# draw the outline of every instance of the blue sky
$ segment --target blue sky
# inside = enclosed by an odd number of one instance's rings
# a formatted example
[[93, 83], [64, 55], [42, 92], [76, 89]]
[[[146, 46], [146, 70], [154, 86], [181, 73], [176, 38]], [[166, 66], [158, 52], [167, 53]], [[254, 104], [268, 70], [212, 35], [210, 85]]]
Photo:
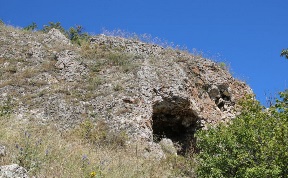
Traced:
[[186, 46], [190, 50], [195, 49], [202, 52], [207, 56], [217, 61], [223, 61], [229, 65], [233, 76], [244, 81], [249, 84], [262, 104], [266, 104], [266, 96], [273, 96], [278, 92], [288, 88], [288, 60], [284, 59], [279, 56], [282, 49], [288, 48], [288, 13], [287, 8], [288, 4], [288, 0], [193, 0], [179, 0], [175, 1], [169, 0], [164, 1], [150, 0], [84, 0], [78, 1], [72, 0], [68, 1], [58, 0], [43, 1], [35, 0], [0, 0], [0, 18], [6, 23], [15, 26], [25, 27], [35, 21], [39, 28], [51, 21], [54, 22], [61, 22], [63, 27], [68, 28], [77, 24], [82, 25], [86, 31], [96, 34], [100, 33], [103, 28], [110, 30], [119, 29], [140, 34], [147, 33], [182, 46]]

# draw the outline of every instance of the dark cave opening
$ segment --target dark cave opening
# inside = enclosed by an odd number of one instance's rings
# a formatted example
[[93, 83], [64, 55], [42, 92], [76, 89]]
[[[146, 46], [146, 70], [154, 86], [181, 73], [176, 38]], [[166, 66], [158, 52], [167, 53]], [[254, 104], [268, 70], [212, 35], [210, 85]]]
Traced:
[[[161, 108], [158, 104], [153, 107], [153, 115], [152, 117], [153, 123], [152, 127], [153, 131], [153, 139], [156, 143], [160, 142], [162, 138], [167, 138], [171, 139], [174, 144], [178, 146], [178, 154], [183, 155], [188, 151], [191, 151], [191, 148], [195, 150], [195, 144], [196, 140], [193, 136], [198, 128], [198, 119], [191, 110], [184, 111], [183, 108], [172, 107], [172, 109], [170, 104], [166, 105], [170, 107], [166, 108], [165, 104], [161, 103]], [[183, 112], [177, 112], [181, 110]]]

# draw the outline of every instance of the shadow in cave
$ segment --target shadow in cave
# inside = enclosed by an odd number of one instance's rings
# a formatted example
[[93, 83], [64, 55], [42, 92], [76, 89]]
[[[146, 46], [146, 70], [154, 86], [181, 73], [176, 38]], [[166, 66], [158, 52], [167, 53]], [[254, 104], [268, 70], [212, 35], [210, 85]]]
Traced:
[[[152, 127], [153, 131], [153, 138], [155, 142], [160, 142], [162, 138], [168, 138], [172, 140], [174, 144], [181, 146], [180, 147], [177, 154], [184, 155], [187, 151], [191, 151], [191, 149], [196, 149], [195, 145], [196, 141], [194, 135], [197, 129], [199, 128], [198, 119], [193, 113], [192, 110], [187, 109], [183, 108], [179, 108], [179, 105], [175, 105], [174, 107], [172, 102], [172, 104], [164, 101], [165, 102], [158, 103], [153, 106], [153, 113], [152, 117], [153, 123]], [[187, 104], [183, 106], [190, 106]]]

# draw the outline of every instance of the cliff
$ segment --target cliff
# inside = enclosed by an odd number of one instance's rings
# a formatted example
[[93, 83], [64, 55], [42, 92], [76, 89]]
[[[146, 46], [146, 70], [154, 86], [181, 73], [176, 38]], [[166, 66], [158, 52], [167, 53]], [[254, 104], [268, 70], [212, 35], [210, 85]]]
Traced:
[[184, 51], [166, 48], [153, 44], [144, 43], [136, 40], [102, 35], [92, 36], [88, 42], [79, 46], [71, 43], [61, 32], [53, 28], [49, 33], [37, 32], [29, 32], [1, 25], [0, 30], [0, 103], [10, 102], [13, 107], [12, 113], [20, 122], [33, 122], [37, 124], [43, 124], [52, 123], [61, 130], [73, 128], [89, 118], [95, 125], [101, 122], [106, 123], [110, 131], [116, 133], [125, 132], [131, 140], [135, 139], [150, 142], [159, 142], [164, 136], [170, 139], [175, 143], [180, 143], [183, 150], [194, 140], [193, 136], [196, 130], [211, 124], [228, 121], [237, 115], [237, 101], [246, 94], [251, 94], [252, 90], [244, 83], [234, 78], [227, 70], [211, 60]]

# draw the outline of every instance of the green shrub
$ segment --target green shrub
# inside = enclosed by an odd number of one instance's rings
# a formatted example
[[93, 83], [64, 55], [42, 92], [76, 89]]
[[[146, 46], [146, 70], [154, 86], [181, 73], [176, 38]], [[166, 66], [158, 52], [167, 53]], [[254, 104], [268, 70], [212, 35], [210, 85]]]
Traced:
[[42, 31], [46, 33], [47, 33], [52, 29], [54, 28], [57, 29], [63, 34], [68, 37], [68, 34], [64, 28], [62, 27], [60, 22], [55, 22], [57, 23], [51, 22], [49, 22], [49, 25], [44, 25]]
[[29, 26], [22, 28], [27, 31], [32, 31], [37, 29], [37, 24], [35, 22], [32, 22], [32, 24], [28, 25]]
[[219, 62], [218, 64], [220, 67], [221, 68], [224, 70], [228, 69], [227, 68], [227, 65], [223, 62]]
[[[49, 22], [49, 25], [44, 25], [43, 29], [41, 30], [46, 33], [47, 33], [53, 28], [57, 29], [69, 39], [70, 39], [72, 43], [82, 46], [84, 44], [88, 43], [90, 37], [88, 33], [84, 33], [83, 30], [84, 28], [80, 25], [76, 25], [76, 27], [72, 27], [68, 30], [66, 30], [61, 26], [60, 22], [55, 22], [57, 23], [51, 22]], [[30, 25], [31, 26], [26, 27], [28, 31], [29, 29], [34, 27]], [[32, 30], [34, 30], [33, 28]], [[37, 29], [37, 26], [36, 27]]]
[[288, 173], [287, 167], [288, 163], [288, 108], [287, 110], [288, 91], [280, 93], [281, 100], [277, 100], [276, 104], [268, 109], [264, 110], [260, 104], [250, 96], [241, 102], [242, 109], [242, 113], [228, 125], [221, 124], [221, 125], [205, 130], [198, 131], [197, 136], [197, 142], [200, 152], [197, 158], [199, 163], [197, 173], [199, 177], [283, 177], [287, 177]]
[[83, 33], [83, 27], [81, 25], [77, 25], [76, 28], [72, 27], [70, 28], [68, 32], [69, 36], [69, 38], [72, 42], [73, 43], [81, 46], [85, 43], [88, 43], [89, 35], [87, 33]]

